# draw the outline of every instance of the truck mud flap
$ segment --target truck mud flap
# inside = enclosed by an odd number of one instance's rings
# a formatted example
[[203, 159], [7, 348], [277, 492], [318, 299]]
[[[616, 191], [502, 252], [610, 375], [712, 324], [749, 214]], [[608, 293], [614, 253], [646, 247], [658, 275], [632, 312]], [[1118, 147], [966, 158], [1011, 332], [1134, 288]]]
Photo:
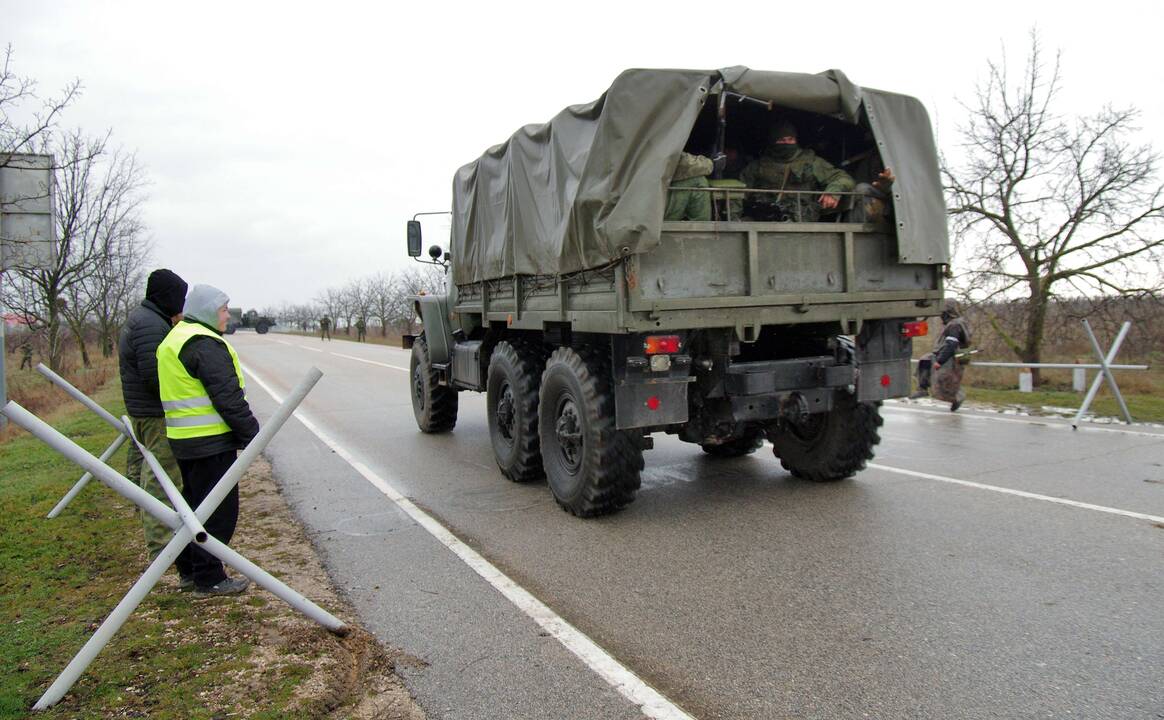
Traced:
[[683, 379], [676, 381], [619, 384], [615, 386], [616, 404], [616, 423], [618, 430], [686, 423], [688, 419], [688, 382]]

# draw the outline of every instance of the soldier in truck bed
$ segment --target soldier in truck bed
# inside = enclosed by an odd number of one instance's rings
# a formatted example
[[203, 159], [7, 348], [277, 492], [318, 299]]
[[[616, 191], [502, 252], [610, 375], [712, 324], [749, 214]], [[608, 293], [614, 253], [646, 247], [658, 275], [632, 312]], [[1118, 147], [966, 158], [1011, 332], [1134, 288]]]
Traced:
[[771, 131], [772, 141], [759, 159], [749, 161], [738, 176], [748, 187], [795, 191], [823, 191], [818, 198], [793, 192], [789, 194], [754, 194], [748, 199], [747, 210], [749, 218], [759, 220], [789, 220], [811, 222], [819, 220], [824, 211], [839, 211], [849, 206], [833, 193], [856, 193], [846, 220], [853, 222], [869, 222], [885, 216], [891, 207], [889, 190], [896, 179], [890, 167], [882, 169], [872, 183], [855, 183], [849, 174], [816, 155], [814, 151], [799, 147], [795, 125], [781, 121]]
[[[790, 191], [777, 194], [753, 194], [749, 196], [745, 213], [752, 219], [765, 221], [774, 220], [789, 220], [803, 222], [816, 222], [824, 211], [835, 211], [840, 203], [839, 193], [852, 192], [856, 185], [852, 177], [817, 155], [812, 150], [798, 146], [798, 135], [796, 127], [788, 121], [780, 121], [772, 129], [769, 136], [770, 140], [761, 157], [749, 163], [740, 174], [740, 179], [750, 188]], [[822, 191], [816, 199], [800, 193], [804, 191]]]

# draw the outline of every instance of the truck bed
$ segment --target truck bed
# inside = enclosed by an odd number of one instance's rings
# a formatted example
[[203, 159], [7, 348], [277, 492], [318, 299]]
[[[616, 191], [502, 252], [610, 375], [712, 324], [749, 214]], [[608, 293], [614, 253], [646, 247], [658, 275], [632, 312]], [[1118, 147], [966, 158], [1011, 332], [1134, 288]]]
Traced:
[[547, 276], [520, 276], [459, 286], [454, 312], [480, 314], [483, 321], [506, 321], [512, 328], [541, 330], [549, 323], [570, 323], [575, 331], [613, 333], [706, 327], [737, 327], [745, 340], [762, 325], [904, 317], [929, 314], [942, 293], [941, 265], [899, 263], [892, 228], [880, 224], [834, 223], [667, 222], [657, 247], [608, 266], [562, 278]]

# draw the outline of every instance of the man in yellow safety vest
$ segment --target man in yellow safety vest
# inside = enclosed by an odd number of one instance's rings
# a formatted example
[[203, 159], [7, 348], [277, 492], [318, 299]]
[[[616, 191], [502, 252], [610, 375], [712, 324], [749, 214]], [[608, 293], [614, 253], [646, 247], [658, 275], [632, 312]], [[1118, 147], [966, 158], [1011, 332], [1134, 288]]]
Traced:
[[[181, 471], [183, 483], [182, 495], [192, 508], [196, 508], [235, 461], [238, 449], [245, 447], [258, 433], [259, 426], [244, 395], [245, 382], [237, 354], [222, 336], [229, 319], [228, 295], [209, 285], [194, 285], [186, 299], [183, 320], [174, 327], [158, 347], [157, 354], [160, 395], [165, 416], [166, 433]], [[250, 583], [244, 578], [228, 578], [221, 561], [192, 542], [183, 552], [192, 570], [195, 597], [206, 597], [243, 592]], [[204, 524], [206, 531], [222, 543], [229, 543], [237, 523], [239, 508], [237, 485]]]

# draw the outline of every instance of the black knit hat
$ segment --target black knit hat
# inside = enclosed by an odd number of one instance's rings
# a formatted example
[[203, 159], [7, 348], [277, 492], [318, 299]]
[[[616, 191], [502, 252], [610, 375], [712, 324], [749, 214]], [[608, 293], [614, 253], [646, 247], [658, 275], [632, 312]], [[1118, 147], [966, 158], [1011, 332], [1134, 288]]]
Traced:
[[152, 302], [168, 316], [176, 315], [182, 312], [187, 290], [187, 283], [175, 273], [167, 269], [159, 269], [152, 272], [149, 277], [147, 283], [146, 299]]

